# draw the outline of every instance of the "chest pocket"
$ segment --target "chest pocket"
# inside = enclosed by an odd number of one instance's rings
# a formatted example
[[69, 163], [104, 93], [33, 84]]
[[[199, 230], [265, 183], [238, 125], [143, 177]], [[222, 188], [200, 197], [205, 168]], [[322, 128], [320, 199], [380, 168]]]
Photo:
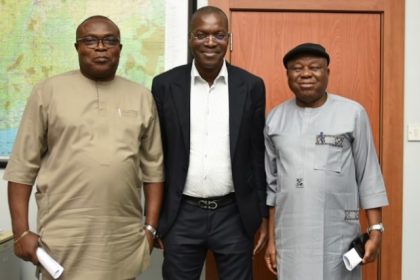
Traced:
[[317, 170], [325, 170], [332, 171], [337, 173], [341, 173], [342, 169], [343, 157], [343, 148], [345, 139], [344, 135], [325, 135], [321, 134], [316, 136], [315, 146], [314, 169]]

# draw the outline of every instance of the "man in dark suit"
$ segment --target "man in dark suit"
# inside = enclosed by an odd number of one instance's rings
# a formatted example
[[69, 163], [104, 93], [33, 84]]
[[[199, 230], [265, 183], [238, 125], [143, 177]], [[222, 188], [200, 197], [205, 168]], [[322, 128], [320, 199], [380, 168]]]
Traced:
[[[198, 10], [193, 14], [190, 26], [189, 45], [194, 58], [193, 63], [174, 68], [154, 78], [152, 90], [157, 106], [162, 130], [166, 176], [164, 204], [158, 230], [164, 244], [163, 279], [199, 279], [208, 249], [214, 253], [220, 279], [252, 279], [252, 256], [265, 246], [267, 229], [266, 215], [267, 217], [264, 162], [264, 145], [263, 132], [265, 120], [265, 87], [262, 79], [225, 62], [224, 58], [229, 43], [228, 20], [224, 12], [215, 7], [207, 6]], [[253, 246], [256, 233], [257, 239], [255, 247]]]

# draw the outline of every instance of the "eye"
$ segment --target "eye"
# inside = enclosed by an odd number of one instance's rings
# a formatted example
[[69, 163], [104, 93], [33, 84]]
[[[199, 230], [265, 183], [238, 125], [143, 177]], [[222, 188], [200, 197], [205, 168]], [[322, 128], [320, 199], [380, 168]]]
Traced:
[[84, 44], [89, 45], [96, 45], [98, 40], [96, 39], [98, 38], [91, 37], [88, 37], [84, 38], [81, 40]]
[[220, 41], [224, 40], [228, 35], [229, 34], [222, 33], [218, 33], [214, 35], [215, 38]]
[[295, 73], [300, 73], [302, 71], [302, 67], [291, 67], [290, 70], [291, 71]]
[[103, 44], [113, 46], [117, 45], [119, 43], [119, 39], [114, 37], [106, 37], [102, 39]]
[[195, 38], [199, 40], [202, 40], [208, 37], [208, 35], [204, 33], [197, 33], [193, 35], [194, 37]]
[[310, 66], [310, 68], [309, 69], [314, 72], [320, 71], [321, 69], [321, 67], [319, 66]]

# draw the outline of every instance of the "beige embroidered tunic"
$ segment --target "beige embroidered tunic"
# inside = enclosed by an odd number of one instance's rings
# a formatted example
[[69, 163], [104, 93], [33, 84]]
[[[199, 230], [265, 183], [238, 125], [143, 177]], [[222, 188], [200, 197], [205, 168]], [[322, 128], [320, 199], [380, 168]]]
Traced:
[[144, 236], [140, 189], [142, 182], [163, 182], [163, 163], [159, 122], [152, 96], [144, 87], [120, 77], [108, 82], [96, 82], [86, 78], [78, 71], [73, 71], [45, 80], [36, 86], [28, 101], [22, 120], [13, 151], [4, 176], [5, 180], [32, 185], [36, 181], [36, 199], [38, 207], [38, 231], [47, 250], [64, 268], [63, 279], [108, 279], [113, 280], [134, 278], [149, 265], [148, 243]]

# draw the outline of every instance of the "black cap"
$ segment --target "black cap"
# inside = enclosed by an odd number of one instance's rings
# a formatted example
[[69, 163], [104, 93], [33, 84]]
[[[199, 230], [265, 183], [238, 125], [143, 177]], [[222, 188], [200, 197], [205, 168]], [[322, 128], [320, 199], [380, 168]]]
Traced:
[[304, 43], [295, 47], [288, 52], [283, 58], [283, 63], [286, 68], [287, 68], [287, 63], [291, 60], [299, 56], [304, 55], [314, 55], [314, 56], [326, 58], [327, 62], [327, 66], [329, 64], [330, 58], [324, 47], [318, 44], [312, 43]]

